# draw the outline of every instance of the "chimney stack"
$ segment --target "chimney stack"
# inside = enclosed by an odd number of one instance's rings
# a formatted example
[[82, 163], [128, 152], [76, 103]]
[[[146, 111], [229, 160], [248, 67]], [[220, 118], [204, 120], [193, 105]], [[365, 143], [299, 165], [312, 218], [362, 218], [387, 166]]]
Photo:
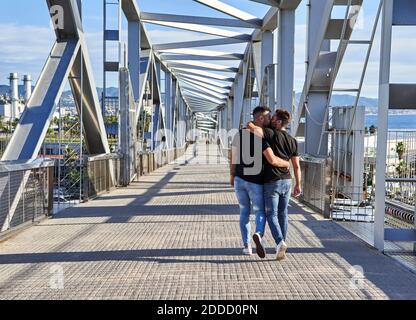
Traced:
[[23, 82], [24, 82], [24, 86], [25, 94], [24, 92], [25, 105], [27, 105], [30, 98], [32, 94], [32, 80], [30, 75], [24, 75]]
[[10, 79], [9, 77], [10, 83], [10, 94], [11, 114], [11, 118], [14, 119], [18, 116], [19, 112], [19, 102], [18, 83], [19, 79], [18, 78], [18, 74], [16, 73], [10, 73]]

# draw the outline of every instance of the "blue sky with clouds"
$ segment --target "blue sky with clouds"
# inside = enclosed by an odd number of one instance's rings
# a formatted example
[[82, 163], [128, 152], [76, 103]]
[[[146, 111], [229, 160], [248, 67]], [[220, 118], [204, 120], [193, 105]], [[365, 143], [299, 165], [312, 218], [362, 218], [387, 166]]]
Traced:
[[[31, 73], [35, 80], [40, 73], [54, 40], [54, 34], [51, 28], [46, 2], [42, 0], [2, 0], [2, 14], [0, 18], [0, 84], [7, 84], [7, 77], [10, 72], [17, 72], [21, 75]], [[101, 87], [102, 79], [102, 0], [83, 0], [84, 27], [87, 35], [87, 41], [97, 85]], [[412, 40], [413, 28], [399, 28], [394, 31], [395, 38], [393, 53], [393, 63], [392, 80], [400, 82], [415, 82], [416, 66], [416, 42]], [[216, 11], [190, 0], [137, 0], [141, 11], [151, 12], [185, 14], [218, 17], [228, 17]], [[301, 92], [303, 83], [305, 66], [306, 14], [306, 8], [307, 0], [303, 0], [297, 12], [296, 43], [295, 90]], [[348, 50], [344, 64], [341, 69], [338, 86], [351, 87], [358, 82], [363, 61], [365, 49], [361, 47], [352, 47]], [[192, 40], [200, 38], [201, 34], [157, 26], [147, 25], [152, 43]], [[379, 49], [379, 30], [378, 32], [365, 83], [364, 95], [376, 97], [377, 93]], [[379, 0], [365, 0], [360, 29], [355, 32], [354, 36], [358, 39], [368, 38], [370, 33]], [[222, 0], [225, 2], [259, 17], [263, 17], [269, 7], [246, 0]], [[243, 51], [244, 46], [238, 45], [228, 48], [235, 51]], [[342, 11], [334, 12], [334, 16], [343, 16]], [[218, 48], [224, 51], [228, 47]], [[108, 23], [114, 23], [116, 19]]]

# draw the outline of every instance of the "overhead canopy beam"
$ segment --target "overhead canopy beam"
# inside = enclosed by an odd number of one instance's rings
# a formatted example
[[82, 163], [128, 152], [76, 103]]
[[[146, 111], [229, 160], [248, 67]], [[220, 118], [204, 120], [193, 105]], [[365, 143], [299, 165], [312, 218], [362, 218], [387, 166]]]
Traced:
[[243, 59], [243, 55], [241, 55], [242, 57], [238, 56], [228, 55], [211, 56], [197, 55], [176, 55], [162, 54], [161, 57], [164, 60], [174, 60], [178, 61], [189, 60], [206, 60], [204, 61], [210, 60], [217, 61], [224, 60], [222, 61], [228, 60], [226, 61], [233, 60], [239, 60]]
[[190, 48], [201, 47], [216, 46], [233, 44], [240, 43], [246, 43], [251, 41], [251, 36], [248, 37], [234, 38], [212, 39], [183, 42], [172, 43], [160, 44], [153, 45], [153, 49], [157, 51], [171, 49], [179, 49]]
[[244, 28], [248, 28], [252, 29], [262, 27], [240, 20], [219, 18], [205, 17], [195, 16], [177, 15], [167, 14], [149, 13], [141, 12], [141, 20], [147, 20], [167, 22], [187, 23], [192, 24], [207, 25], [227, 27]]
[[194, 80], [179, 76], [178, 79], [182, 81], [191, 83], [195, 85], [201, 86], [216, 92], [223, 94], [228, 94], [229, 92], [229, 90], [217, 87], [209, 84]]
[[199, 117], [203, 117], [202, 118], [207, 120], [208, 121], [215, 122], [213, 123], [218, 123], [218, 121], [214, 119], [213, 118], [203, 114], [198, 114], [195, 116]]
[[229, 72], [233, 73], [238, 72], [238, 69], [234, 67], [224, 66], [225, 65], [211, 64], [198, 61], [177, 61], [179, 62], [173, 61], [166, 61], [166, 62], [169, 66], [176, 67], [180, 67], [184, 66], [185, 67], [200, 68], [204, 70], [208, 70], [225, 72]]
[[172, 54], [198, 56], [208, 56], [212, 57], [223, 56], [228, 56], [233, 57], [241, 59], [240, 60], [244, 58], [244, 54], [236, 53], [223, 52], [210, 50], [194, 49], [171, 49], [169, 50], [159, 50], [158, 53], [161, 54]]
[[226, 84], [222, 84], [222, 83], [207, 79], [207, 78], [197, 76], [183, 73], [175, 73], [175, 74], [178, 78], [182, 78], [195, 81], [202, 83], [208, 84], [215, 87], [228, 90], [231, 90], [231, 86], [230, 86]]
[[204, 100], [196, 99], [189, 97], [191, 96], [187, 96], [185, 97], [188, 101], [188, 103], [194, 107], [200, 107], [211, 108], [215, 107], [214, 108], [218, 106], [218, 104]]
[[221, 99], [227, 99], [227, 96], [224, 94], [217, 93], [211, 90], [207, 89], [203, 87], [200, 87], [194, 84], [190, 83], [182, 82], [182, 87], [187, 90], [191, 90], [196, 91], [203, 94], [206, 94], [214, 98]]
[[263, 23], [261, 19], [241, 10], [217, 0], [193, 0], [196, 2], [200, 3], [209, 7], [213, 9], [228, 15], [238, 19], [252, 24], [257, 27], [261, 27]]
[[189, 96], [196, 96], [202, 99], [202, 100], [206, 100], [212, 102], [213, 102], [219, 105], [225, 103], [225, 101], [223, 100], [211, 97], [208, 96], [202, 93], [197, 92], [192, 90], [183, 88], [183, 92], [185, 93]]
[[[302, 0], [278, 0], [278, 5], [279, 9], [284, 10], [296, 10]], [[348, 5], [348, 1], [344, 1], [344, 5]]]
[[228, 94], [228, 92], [226, 91], [220, 91], [217, 89], [208, 87], [208, 85], [204, 85], [204, 86], [198, 83], [188, 81], [184, 80], [181, 79], [180, 81], [186, 85], [189, 85], [193, 87], [198, 88], [198, 90], [205, 91], [208, 93], [214, 94], [214, 93], [218, 95], [218, 97], [225, 98], [227, 98]]
[[250, 0], [250, 1], [259, 3], [275, 7], [279, 7], [278, 0]]
[[228, 38], [247, 39], [251, 39], [251, 35], [239, 33], [237, 32], [211, 27], [186, 23], [168, 22], [157, 21], [149, 20], [141, 20], [145, 23], [155, 24], [157, 25], [190, 31], [202, 33]]
[[192, 68], [185, 68], [187, 67], [181, 68], [173, 67], [172, 70], [176, 73], [183, 73], [192, 74], [205, 77], [210, 78], [227, 82], [234, 82], [235, 78], [233, 77], [224, 76], [219, 74], [214, 73], [201, 70], [199, 70]]

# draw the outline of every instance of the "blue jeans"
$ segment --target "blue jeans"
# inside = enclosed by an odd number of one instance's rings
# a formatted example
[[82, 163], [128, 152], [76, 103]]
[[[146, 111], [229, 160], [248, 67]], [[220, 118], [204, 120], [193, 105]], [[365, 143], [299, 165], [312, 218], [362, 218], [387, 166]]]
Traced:
[[234, 186], [240, 209], [240, 226], [243, 243], [246, 246], [251, 243], [251, 229], [250, 220], [251, 204], [256, 217], [256, 232], [263, 235], [265, 231], [266, 219], [264, 201], [264, 192], [263, 185], [248, 182], [238, 177], [235, 177]]
[[264, 185], [264, 192], [265, 208], [267, 220], [273, 237], [276, 243], [279, 244], [282, 240], [286, 241], [287, 237], [288, 223], [288, 207], [291, 195], [292, 180], [279, 180], [274, 182], [270, 183]]

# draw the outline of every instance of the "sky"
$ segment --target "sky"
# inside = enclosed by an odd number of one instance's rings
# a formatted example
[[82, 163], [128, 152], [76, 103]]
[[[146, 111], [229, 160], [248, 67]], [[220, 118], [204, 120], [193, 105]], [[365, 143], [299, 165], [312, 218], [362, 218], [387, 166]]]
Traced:
[[[18, 72], [21, 79], [24, 74], [31, 74], [36, 82], [55, 39], [51, 26], [46, 1], [42, 0], [2, 0], [2, 14], [0, 20], [0, 84], [8, 84], [7, 76], [12, 72]], [[392, 82], [401, 82], [408, 83], [415, 82], [416, 66], [416, 42], [412, 37], [415, 33], [412, 27], [395, 27], [392, 55]], [[102, 87], [102, 56], [103, 0], [83, 0], [83, 18], [89, 52], [93, 66], [93, 71], [97, 86]], [[166, 13], [230, 18], [225, 15], [191, 0], [137, 0], [140, 9], [145, 12]], [[295, 91], [302, 91], [305, 74], [306, 30], [306, 7], [308, 0], [303, 0], [296, 13], [295, 64]], [[351, 45], [347, 52], [335, 87], [350, 88], [357, 87], [361, 74], [367, 47], [362, 45]], [[146, 25], [152, 44], [181, 41], [187, 41], [209, 36], [181, 30], [152, 25]], [[369, 97], [378, 97], [378, 77], [380, 42], [380, 26], [376, 35], [374, 47], [371, 55], [362, 95]], [[353, 34], [353, 39], [368, 40], [373, 26], [379, 0], [366, 0], [359, 21], [359, 27]], [[247, 0], [221, 0], [225, 2], [260, 18], [265, 15], [270, 7]], [[229, 51], [243, 52], [245, 45], [233, 45], [215, 49], [223, 51]], [[343, 10], [334, 10], [333, 17], [343, 17]], [[115, 24], [117, 20], [115, 15], [109, 19], [109, 27]], [[108, 79], [110, 85], [116, 83], [116, 77]], [[127, 21], [122, 21], [125, 30]], [[249, 29], [240, 31], [251, 33]]]

